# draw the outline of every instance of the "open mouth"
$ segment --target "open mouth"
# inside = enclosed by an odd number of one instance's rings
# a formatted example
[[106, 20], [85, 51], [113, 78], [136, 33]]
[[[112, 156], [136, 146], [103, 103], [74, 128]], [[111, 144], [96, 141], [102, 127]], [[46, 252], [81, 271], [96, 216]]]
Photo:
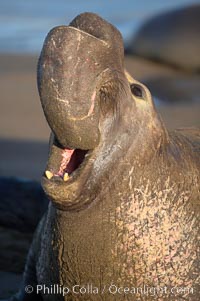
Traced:
[[91, 185], [88, 190], [87, 181], [91, 182], [91, 177], [93, 166], [95, 160], [96, 154], [95, 149], [83, 150], [78, 148], [76, 149], [65, 147], [59, 144], [56, 138], [54, 138], [51, 145], [50, 144], [49, 155], [46, 170], [43, 175], [42, 180], [42, 186], [46, 194], [56, 207], [62, 210], [71, 210], [75, 209], [77, 210], [82, 208], [89, 203], [89, 198], [85, 196], [90, 193]]
[[47, 169], [45, 173], [46, 178], [50, 180], [52, 179], [56, 180], [69, 181], [69, 180], [74, 178], [74, 177], [83, 166], [89, 154], [88, 150], [75, 149], [63, 148], [59, 146], [57, 145], [59, 144], [53, 144], [51, 148]]

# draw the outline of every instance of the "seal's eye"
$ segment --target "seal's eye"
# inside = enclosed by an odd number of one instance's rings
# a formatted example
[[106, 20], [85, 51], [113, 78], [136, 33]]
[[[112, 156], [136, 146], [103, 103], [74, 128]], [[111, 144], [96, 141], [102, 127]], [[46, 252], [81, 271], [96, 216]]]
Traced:
[[133, 95], [139, 98], [144, 98], [143, 88], [140, 86], [136, 84], [131, 84], [130, 87], [131, 91]]

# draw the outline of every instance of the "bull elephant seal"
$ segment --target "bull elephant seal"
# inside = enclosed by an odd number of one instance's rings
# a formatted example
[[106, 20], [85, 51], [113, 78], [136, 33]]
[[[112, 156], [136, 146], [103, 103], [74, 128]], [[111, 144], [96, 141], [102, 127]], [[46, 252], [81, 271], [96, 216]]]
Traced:
[[176, 66], [176, 67], [194, 72], [200, 72], [200, 58], [199, 60], [200, 46], [199, 36], [200, 28], [200, 5], [196, 3], [188, 6], [162, 13], [153, 17], [144, 23], [130, 44], [127, 48], [127, 52], [155, 60], [172, 65]]
[[156, 111], [150, 93], [146, 87], [132, 78], [124, 69], [123, 60], [123, 44], [121, 36], [117, 29], [95, 14], [85, 13], [75, 18], [69, 26], [56, 27], [48, 34], [39, 60], [38, 71], [38, 84], [41, 101], [46, 118], [53, 133], [51, 139], [48, 163], [42, 180], [43, 188], [51, 201], [47, 213], [38, 228], [28, 259], [24, 276], [24, 286], [31, 285], [35, 292], [19, 296], [19, 300], [36, 300], [40, 297], [44, 300], [120, 300], [189, 300], [198, 301], [199, 268], [198, 264], [199, 252], [199, 171], [199, 130], [192, 130], [168, 132]]

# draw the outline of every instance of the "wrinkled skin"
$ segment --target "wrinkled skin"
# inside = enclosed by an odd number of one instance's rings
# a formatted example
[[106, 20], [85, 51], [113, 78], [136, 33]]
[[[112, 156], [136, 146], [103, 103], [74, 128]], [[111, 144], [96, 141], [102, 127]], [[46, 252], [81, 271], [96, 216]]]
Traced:
[[[43, 187], [51, 202], [48, 211], [39, 226], [29, 254], [23, 284], [43, 284], [50, 285], [59, 284], [72, 289], [74, 285], [84, 285], [91, 284], [99, 290], [97, 294], [93, 293], [78, 294], [69, 292], [64, 298], [60, 295], [45, 295], [23, 294], [23, 287], [19, 300], [94, 300], [164, 300], [173, 301], [183, 300], [196, 301], [200, 298], [198, 289], [199, 281], [199, 190], [200, 166], [199, 159], [200, 131], [190, 129], [168, 133], [156, 111], [150, 93], [146, 87], [132, 78], [123, 68], [123, 44], [119, 32], [111, 25], [96, 15], [87, 13], [79, 16], [69, 26], [64, 26], [53, 29], [47, 37], [40, 57], [38, 71], [38, 86], [44, 112], [53, 133], [51, 139], [47, 171], [42, 180]], [[160, 289], [155, 296], [152, 292], [134, 294], [130, 289], [145, 287]], [[119, 293], [113, 294], [108, 290], [111, 284], [120, 287]], [[77, 166], [67, 161], [79, 160], [83, 163]], [[129, 292], [123, 293], [121, 288], [129, 288]], [[63, 180], [67, 171], [67, 180]]]

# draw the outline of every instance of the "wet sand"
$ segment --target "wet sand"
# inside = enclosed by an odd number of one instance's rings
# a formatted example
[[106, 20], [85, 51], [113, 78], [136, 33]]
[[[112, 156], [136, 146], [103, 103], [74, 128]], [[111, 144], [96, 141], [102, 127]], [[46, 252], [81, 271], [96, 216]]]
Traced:
[[[0, 115], [0, 175], [7, 176], [16, 176], [35, 179], [39, 180], [43, 171], [47, 157], [49, 129], [44, 117], [38, 96], [36, 80], [37, 56], [19, 55], [6, 55], [0, 55], [0, 102], [1, 106]], [[163, 98], [168, 93], [174, 100], [174, 94], [177, 99], [172, 105], [167, 104], [161, 105], [157, 108], [167, 125], [168, 129], [187, 126], [200, 126], [200, 91], [198, 92], [200, 85], [200, 76], [196, 76], [188, 74], [184, 74], [179, 70], [153, 62], [148, 61], [140, 58], [128, 56], [125, 60], [125, 65], [128, 70], [135, 78], [152, 86], [152, 91], [155, 96], [158, 92], [159, 98]], [[182, 97], [180, 89], [174, 92], [174, 87], [169, 80], [175, 81], [179, 78], [184, 78], [194, 80], [197, 87], [195, 90], [193, 85], [188, 88], [189, 99], [184, 103], [180, 102], [178, 98]], [[194, 97], [194, 91], [195, 91], [196, 103], [190, 101], [190, 94], [192, 100]], [[163, 79], [161, 84], [158, 80]]]

